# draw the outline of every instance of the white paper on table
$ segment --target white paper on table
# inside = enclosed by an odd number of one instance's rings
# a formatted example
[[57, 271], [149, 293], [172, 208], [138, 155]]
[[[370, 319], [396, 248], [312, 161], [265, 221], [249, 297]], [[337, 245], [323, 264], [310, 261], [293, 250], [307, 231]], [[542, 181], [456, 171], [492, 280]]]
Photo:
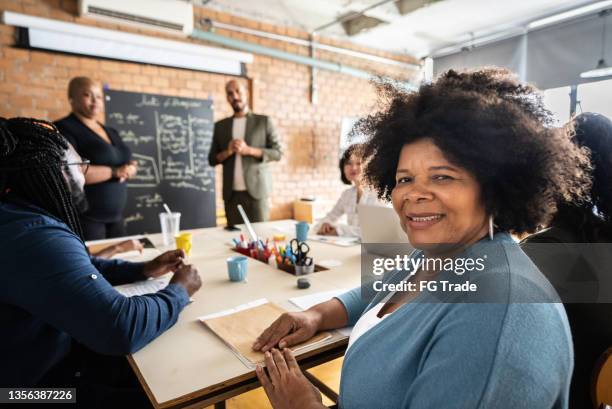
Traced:
[[275, 226], [274, 225], [273, 230], [284, 234], [288, 237], [292, 237], [295, 236], [295, 227], [293, 226]]
[[343, 263], [339, 260], [333, 259], [324, 259], [326, 260], [321, 260], [317, 262], [318, 265], [329, 269], [341, 266], [342, 264]]
[[[163, 289], [168, 286], [169, 282], [173, 275], [173, 273], [169, 273], [160, 277], [117, 286], [113, 286], [118, 292], [127, 297], [138, 296], [155, 293]], [[136, 250], [115, 254], [111, 259], [119, 259], [132, 262], [144, 262], [149, 261], [162, 254], [157, 248], [144, 248], [142, 253]], [[194, 301], [193, 298], [190, 298], [190, 303]]]
[[[305, 310], [315, 305], [329, 300], [339, 295], [349, 291], [349, 289], [340, 289], [328, 291], [315, 293], [303, 296], [290, 298], [289, 301], [300, 309]], [[341, 335], [346, 336], [350, 336], [353, 326], [342, 328], [337, 330]]]
[[240, 311], [256, 307], [265, 304], [269, 302], [266, 298], [262, 298], [243, 304], [239, 305], [235, 307], [198, 317], [197, 320], [204, 321], [208, 319], [216, 318], [233, 314]]
[[308, 236], [308, 240], [316, 241], [320, 242], [339, 246], [344, 247], [348, 247], [360, 244], [360, 239], [355, 237], [339, 236], [332, 236], [318, 235], [314, 234]]
[[[344, 247], [348, 247], [360, 244], [360, 239], [356, 237], [346, 236], [329, 236], [314, 234], [308, 234], [308, 240], [316, 241], [339, 246]], [[293, 237], [295, 234], [295, 228], [287, 226], [276, 226], [272, 228], [276, 231], [283, 233], [289, 237]]]
[[[122, 285], [116, 286], [114, 287], [118, 292], [127, 297], [137, 296], [154, 293], [166, 287], [169, 283], [172, 274], [167, 274], [165, 275], [154, 279], [150, 279]], [[141, 253], [136, 250], [115, 254], [111, 259], [119, 259], [132, 262], [142, 262], [151, 260], [161, 254], [159, 250], [155, 248], [145, 248]]]
[[[169, 273], [154, 279], [150, 279], [122, 285], [114, 286], [115, 290], [127, 297], [139, 296], [158, 292], [168, 286], [169, 282], [173, 275], [173, 273]], [[189, 303], [195, 302], [193, 298], [190, 298]]]
[[165, 275], [154, 279], [150, 279], [136, 282], [117, 286], [114, 287], [118, 292], [127, 297], [137, 296], [154, 293], [161, 290], [167, 286], [173, 274], [167, 274]]
[[294, 297], [289, 299], [290, 302], [300, 309], [305, 310], [315, 305], [329, 300], [336, 296], [349, 291], [349, 289], [338, 289], [334, 290], [314, 293], [298, 297]]

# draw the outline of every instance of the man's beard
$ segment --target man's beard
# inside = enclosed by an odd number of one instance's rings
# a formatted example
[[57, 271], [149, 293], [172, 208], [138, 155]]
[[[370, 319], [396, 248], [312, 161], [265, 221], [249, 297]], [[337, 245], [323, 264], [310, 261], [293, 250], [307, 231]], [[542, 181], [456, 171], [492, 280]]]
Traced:
[[237, 102], [233, 104], [232, 105], [233, 111], [236, 113], [242, 112], [244, 107], [244, 104]]

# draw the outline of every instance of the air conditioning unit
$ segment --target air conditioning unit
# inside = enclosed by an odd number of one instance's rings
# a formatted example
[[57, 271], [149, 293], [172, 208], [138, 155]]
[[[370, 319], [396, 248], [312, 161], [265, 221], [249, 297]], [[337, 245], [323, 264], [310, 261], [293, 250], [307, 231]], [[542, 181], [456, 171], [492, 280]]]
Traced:
[[190, 35], [193, 29], [193, 6], [189, 1], [173, 0], [79, 0], [79, 14], [84, 17], [96, 18], [115, 22], [124, 23], [177, 34]]

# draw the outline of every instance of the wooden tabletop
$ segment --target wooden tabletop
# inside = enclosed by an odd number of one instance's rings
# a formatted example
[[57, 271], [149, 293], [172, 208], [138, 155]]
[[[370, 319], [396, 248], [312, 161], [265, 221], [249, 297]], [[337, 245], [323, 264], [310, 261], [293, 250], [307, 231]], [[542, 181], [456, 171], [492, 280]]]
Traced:
[[[247, 302], [265, 298], [282, 306], [288, 310], [297, 310], [287, 299], [294, 297], [335, 289], [357, 287], [360, 282], [360, 246], [344, 247], [310, 241], [311, 253], [317, 263], [326, 260], [332, 260], [342, 263], [328, 270], [308, 275], [312, 287], [306, 290], [297, 289], [295, 276], [273, 268], [256, 260], [248, 259], [248, 283], [229, 282], [225, 258], [238, 254], [230, 249], [231, 237], [238, 237], [240, 232], [228, 232], [218, 227], [193, 230], [193, 250], [186, 263], [194, 264], [199, 270], [203, 283], [202, 287], [193, 297], [194, 301], [184, 309], [175, 325], [144, 348], [128, 358], [155, 407], [189, 406], [193, 400], [248, 383], [254, 384], [255, 374], [236, 357], [227, 346], [199, 321], [197, 317], [234, 307]], [[293, 238], [295, 221], [285, 220], [253, 224], [258, 236], [264, 239], [280, 233], [286, 233], [288, 239]], [[316, 361], [318, 354], [330, 353], [337, 356], [339, 348], [346, 344], [346, 338], [334, 332], [334, 338], [325, 346], [306, 352], [299, 359]], [[160, 234], [148, 236], [160, 250], [164, 250]]]

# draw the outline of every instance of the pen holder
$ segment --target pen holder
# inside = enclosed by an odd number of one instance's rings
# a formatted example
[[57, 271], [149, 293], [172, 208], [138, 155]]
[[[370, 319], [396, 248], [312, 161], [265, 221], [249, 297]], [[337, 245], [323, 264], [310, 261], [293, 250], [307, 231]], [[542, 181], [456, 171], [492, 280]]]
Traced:
[[257, 252], [257, 259], [260, 261], [268, 263], [268, 259], [265, 255], [264, 251], [260, 249]]
[[248, 257], [250, 257], [250, 249], [246, 248], [238, 247], [234, 247], [233, 250]]
[[[319, 265], [313, 263], [308, 266], [301, 266], [302, 268], [300, 270], [300, 266], [296, 266], [292, 264], [288, 265], [285, 263], [279, 263], [277, 266], [278, 269], [284, 271], [293, 275], [301, 275], [328, 270], [329, 269]], [[260, 259], [258, 250], [238, 247], [233, 247], [232, 250], [251, 258], [255, 259], [264, 263], [269, 264], [263, 255]]]
[[295, 266], [291, 265], [288, 265], [284, 263], [277, 265], [277, 268], [288, 273], [295, 275]]
[[309, 274], [314, 272], [315, 270], [315, 265], [316, 264], [312, 263], [309, 265], [295, 265], [295, 275], [297, 276]]

